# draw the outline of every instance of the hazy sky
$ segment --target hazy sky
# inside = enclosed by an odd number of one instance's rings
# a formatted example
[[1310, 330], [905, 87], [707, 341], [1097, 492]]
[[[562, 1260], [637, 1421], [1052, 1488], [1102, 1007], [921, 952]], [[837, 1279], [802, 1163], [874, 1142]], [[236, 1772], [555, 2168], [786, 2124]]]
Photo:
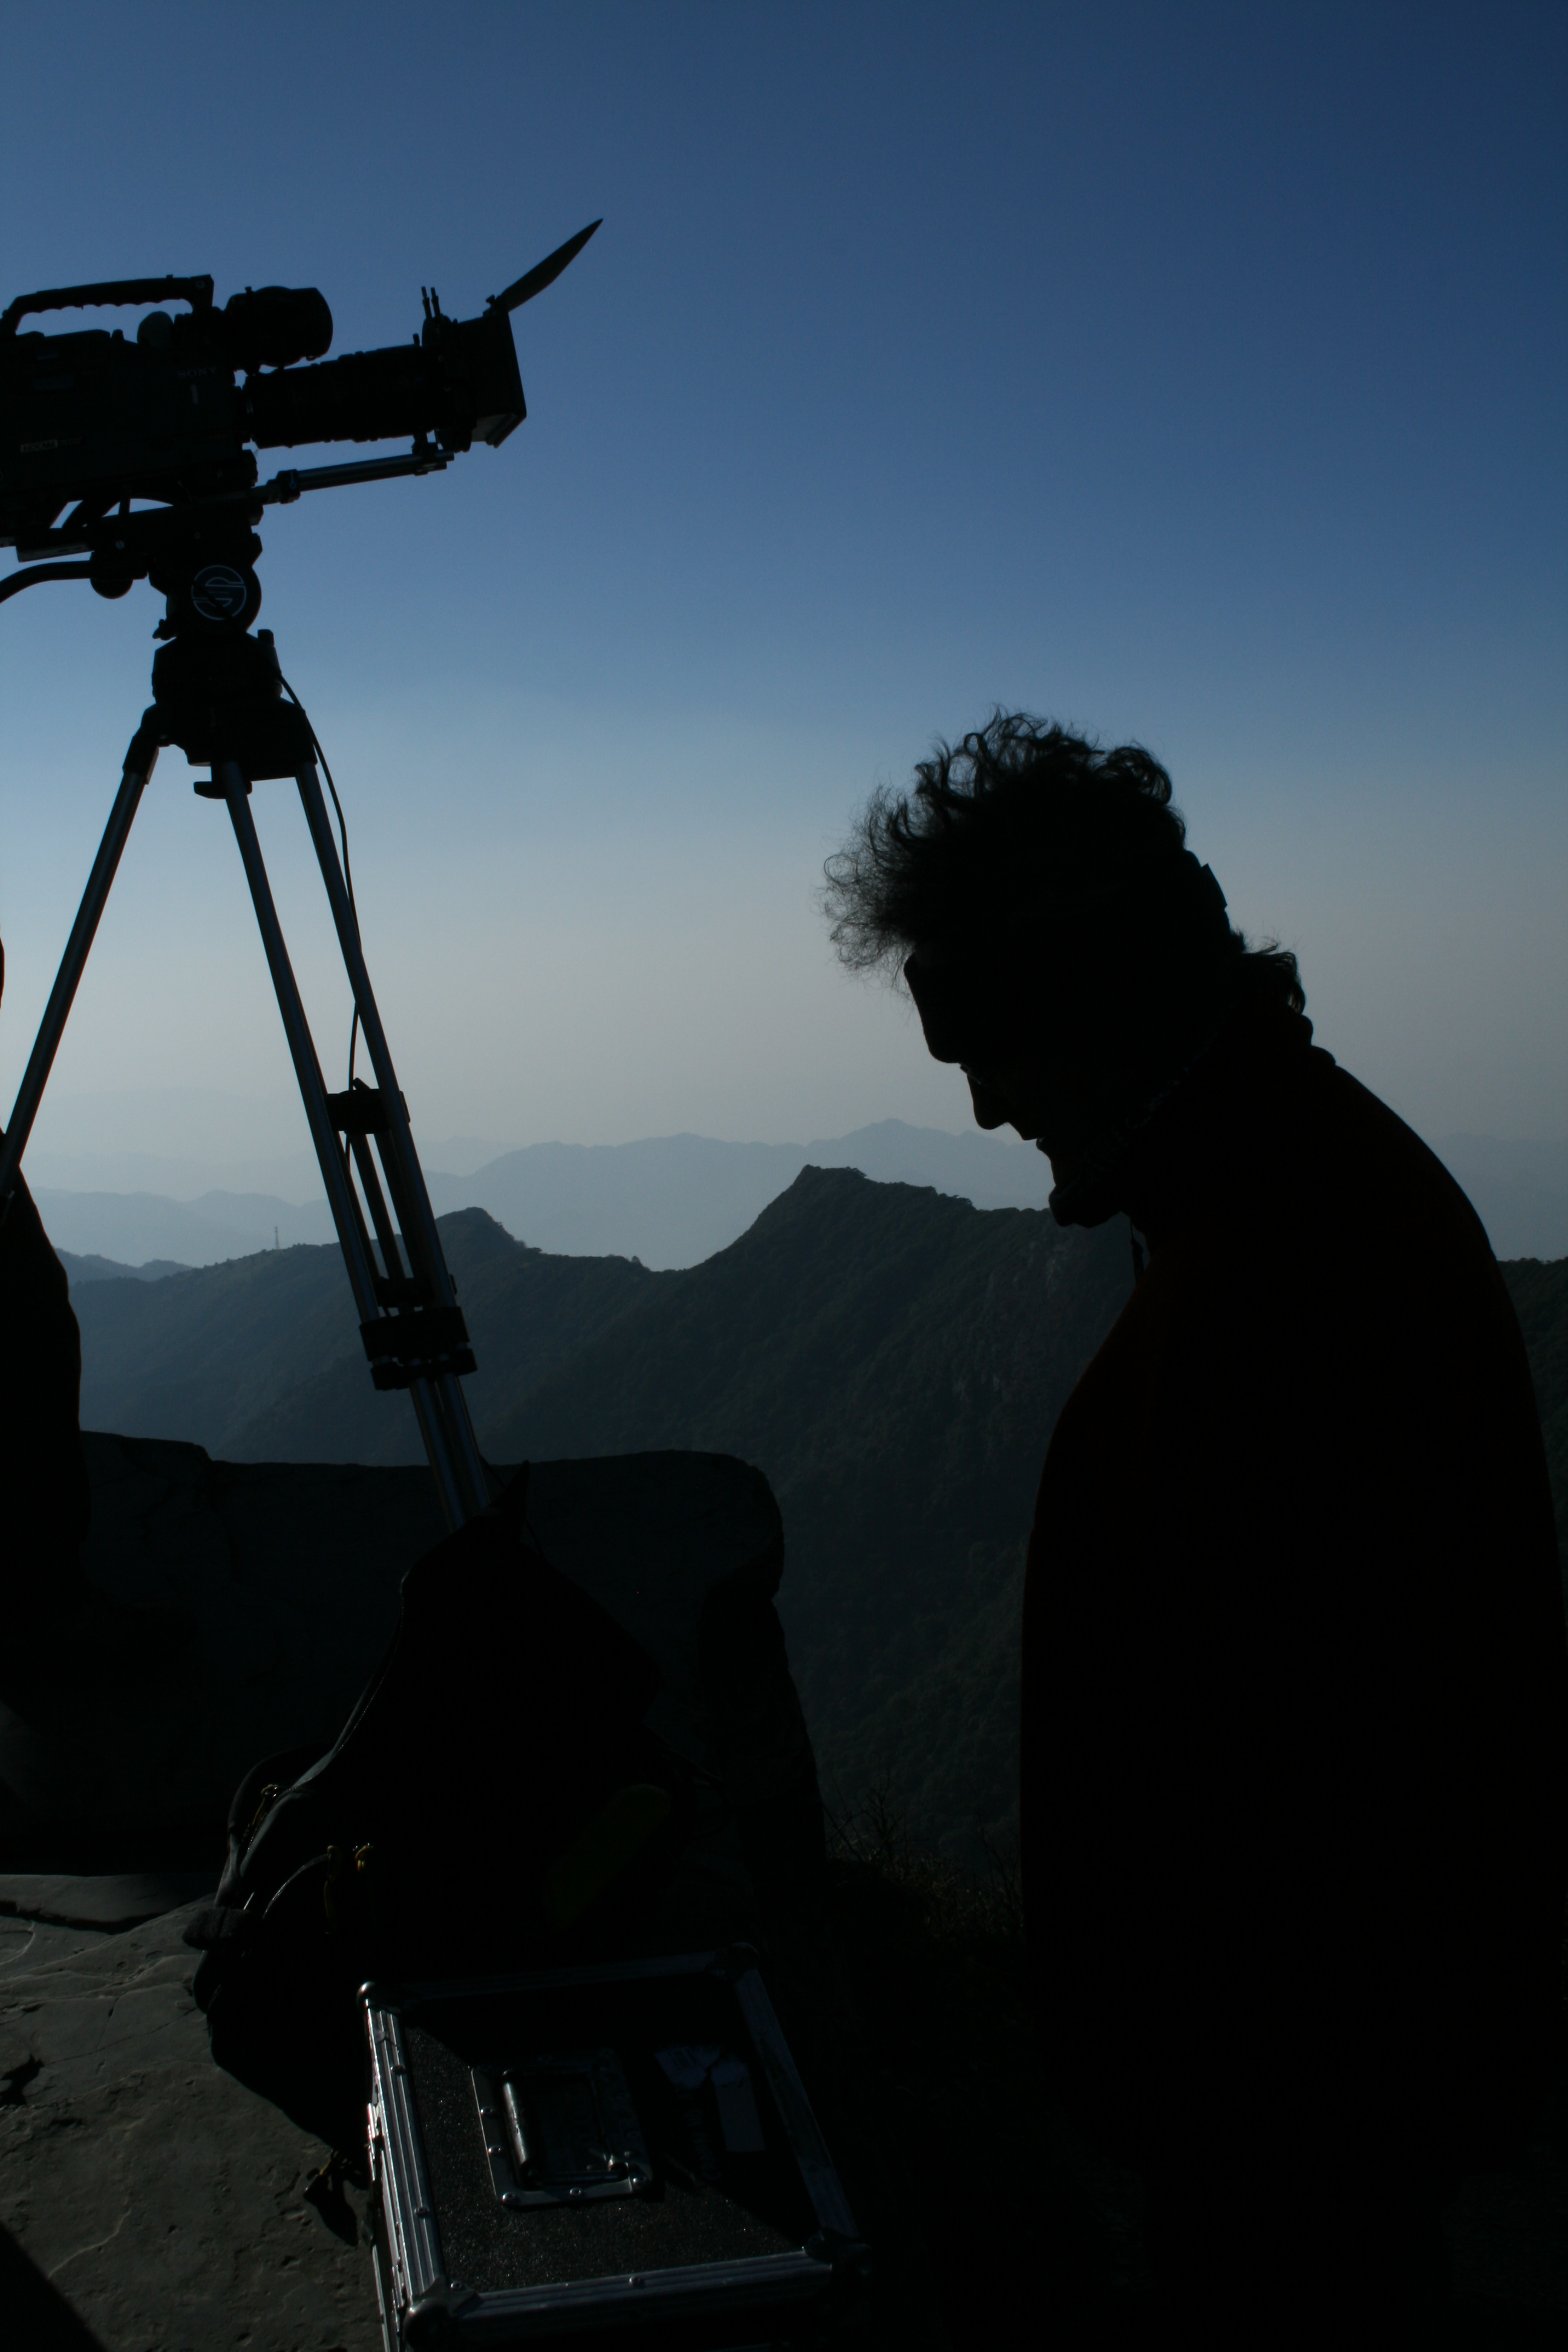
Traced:
[[[461, 316], [597, 214], [605, 226], [561, 281], [517, 319], [530, 421], [438, 478], [335, 491], [267, 517], [263, 618], [328, 750], [347, 808], [366, 947], [418, 1134], [611, 1141], [680, 1130], [763, 1140], [829, 1135], [889, 1115], [959, 1129], [968, 1106], [897, 1002], [837, 972], [812, 902], [822, 860], [865, 793], [1003, 701], [1152, 747], [1241, 924], [1299, 950], [1320, 1040], [1423, 1130], [1551, 1136], [1568, 1129], [1563, 457], [1566, 13], [1560, 5], [1234, 6], [730, 5], [91, 6], [9, 14], [0, 187], [5, 292], [163, 270], [322, 288], [342, 352], [408, 337], [426, 282]], [[104, 1148], [121, 1142], [115, 1093], [178, 1086], [272, 1098], [290, 1079], [228, 824], [169, 752], [146, 799], [57, 1070], [62, 1094], [104, 1097]], [[120, 604], [47, 586], [0, 608], [0, 920], [8, 959], [0, 1056], [5, 1116], [142, 705], [161, 602], [144, 583]], [[341, 1084], [348, 1012], [291, 785], [267, 784], [255, 803], [331, 1083]]]

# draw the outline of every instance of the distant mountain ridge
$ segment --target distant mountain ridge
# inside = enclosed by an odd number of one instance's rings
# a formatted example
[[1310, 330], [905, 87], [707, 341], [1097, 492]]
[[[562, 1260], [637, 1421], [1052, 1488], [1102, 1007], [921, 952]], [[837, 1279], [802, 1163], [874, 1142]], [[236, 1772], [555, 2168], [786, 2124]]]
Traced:
[[57, 1254], [73, 1290], [81, 1283], [124, 1278], [156, 1281], [169, 1275], [194, 1270], [185, 1264], [165, 1260], [151, 1260], [136, 1265], [125, 1265], [97, 1254], [82, 1256], [59, 1249]]
[[[492, 1159], [472, 1173], [454, 1175], [427, 1164], [426, 1180], [437, 1214], [478, 1206], [530, 1244], [563, 1255], [634, 1255], [654, 1269], [695, 1265], [734, 1240], [806, 1165], [855, 1168], [877, 1181], [925, 1184], [983, 1207], [1044, 1206], [1051, 1181], [1047, 1163], [1032, 1149], [974, 1130], [959, 1135], [889, 1119], [839, 1138], [806, 1145], [729, 1143], [687, 1134], [615, 1145], [538, 1144]], [[70, 1191], [37, 1184], [34, 1195], [55, 1247], [80, 1256], [100, 1255], [132, 1267], [153, 1258], [205, 1266], [281, 1245], [326, 1243], [333, 1234], [324, 1198], [296, 1203], [272, 1194], [214, 1188], [185, 1202], [152, 1192]]]
[[689, 1134], [614, 1145], [538, 1144], [501, 1157], [468, 1178], [431, 1177], [429, 1189], [438, 1212], [477, 1205], [533, 1245], [569, 1255], [600, 1254], [611, 1247], [656, 1269], [696, 1265], [735, 1240], [806, 1166], [854, 1169], [876, 1181], [929, 1186], [981, 1208], [1044, 1207], [1052, 1182], [1047, 1162], [1034, 1150], [980, 1132], [954, 1134], [889, 1119], [844, 1136], [806, 1145], [725, 1143]]
[[[697, 1265], [735, 1239], [805, 1165], [856, 1168], [875, 1181], [928, 1185], [982, 1208], [1044, 1206], [1051, 1181], [1047, 1162], [1026, 1146], [973, 1129], [957, 1134], [889, 1119], [811, 1145], [729, 1143], [686, 1133], [614, 1145], [543, 1143], [490, 1155], [467, 1173], [442, 1170], [439, 1142], [425, 1150], [427, 1181], [437, 1214], [479, 1206], [531, 1245], [563, 1255], [635, 1256], [655, 1269]], [[290, 1199], [270, 1188], [291, 1167], [298, 1183], [313, 1192], [314, 1168], [302, 1159], [237, 1163], [226, 1182], [198, 1182], [194, 1196], [174, 1198], [149, 1181], [155, 1167], [173, 1183], [181, 1163], [139, 1155], [41, 1154], [33, 1175], [35, 1194], [56, 1247], [81, 1256], [102, 1256], [133, 1268], [157, 1259], [200, 1266], [286, 1244], [330, 1241], [332, 1233], [324, 1198]], [[1433, 1144], [1476, 1205], [1500, 1258], [1568, 1256], [1568, 1144], [1451, 1135]], [[113, 1190], [101, 1180], [112, 1169], [150, 1173], [131, 1190]], [[58, 1181], [71, 1168], [99, 1180], [83, 1187]], [[471, 1139], [448, 1139], [455, 1154], [485, 1150]]]
[[103, 1259], [135, 1272], [153, 1260], [184, 1266], [207, 1265], [285, 1245], [324, 1243], [332, 1237], [331, 1220], [324, 1199], [300, 1206], [273, 1196], [214, 1191], [187, 1202], [151, 1193], [70, 1192], [37, 1188], [33, 1194], [49, 1240], [61, 1255]]

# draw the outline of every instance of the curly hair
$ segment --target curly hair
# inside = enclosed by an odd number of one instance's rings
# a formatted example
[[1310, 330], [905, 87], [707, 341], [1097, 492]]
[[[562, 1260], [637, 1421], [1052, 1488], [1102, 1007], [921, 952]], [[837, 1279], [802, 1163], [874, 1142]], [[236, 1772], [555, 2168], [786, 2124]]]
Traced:
[[1244, 984], [1300, 1012], [1306, 1003], [1295, 956], [1274, 944], [1254, 947], [1222, 917], [1212, 878], [1185, 848], [1185, 830], [1165, 768], [1136, 743], [1105, 750], [1088, 738], [1026, 713], [995, 711], [988, 724], [918, 764], [911, 792], [878, 791], [859, 814], [847, 843], [826, 863], [822, 903], [839, 957], [852, 970], [899, 972], [911, 950], [955, 952], [992, 979], [997, 1001], [1100, 1046], [1134, 1032], [1153, 1046], [1189, 1016], [1193, 1006]]

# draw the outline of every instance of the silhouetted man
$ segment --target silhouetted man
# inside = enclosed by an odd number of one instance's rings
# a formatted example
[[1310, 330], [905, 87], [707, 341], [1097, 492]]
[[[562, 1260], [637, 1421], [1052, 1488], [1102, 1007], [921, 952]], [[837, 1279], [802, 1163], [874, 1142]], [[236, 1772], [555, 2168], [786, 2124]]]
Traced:
[[1527, 2128], [1559, 2047], [1568, 1760], [1568, 1652], [1544, 1458], [1521, 1337], [1481, 1225], [1456, 1184], [1415, 1136], [1313, 1044], [1293, 955], [1248, 947], [1185, 842], [1164, 771], [1135, 747], [1105, 752], [1053, 726], [1004, 716], [919, 768], [911, 795], [879, 794], [827, 873], [837, 944], [852, 966], [900, 961], [934, 1056], [963, 1066], [983, 1128], [1010, 1122], [1051, 1158], [1057, 1220], [1089, 1226], [1125, 1213], [1149, 1252], [1129, 1304], [1058, 1418], [1040, 1486], [1025, 1601], [1022, 1822], [1027, 1930], [1052, 2076], [1089, 2141], [1144, 2172], [1151, 2257], [1175, 2341], [1263, 2345], [1442, 2341], [1441, 2207], [1459, 2179]]
[[[68, 1278], [45, 1234], [31, 1196], [18, 1173], [8, 1205], [0, 1199], [0, 1640], [9, 1649], [16, 1638], [66, 1614], [86, 1591], [80, 1556], [90, 1511], [88, 1474], [79, 1425], [80, 1364], [79, 1331], [70, 1306]], [[0, 946], [0, 995], [4, 987], [4, 949]]]

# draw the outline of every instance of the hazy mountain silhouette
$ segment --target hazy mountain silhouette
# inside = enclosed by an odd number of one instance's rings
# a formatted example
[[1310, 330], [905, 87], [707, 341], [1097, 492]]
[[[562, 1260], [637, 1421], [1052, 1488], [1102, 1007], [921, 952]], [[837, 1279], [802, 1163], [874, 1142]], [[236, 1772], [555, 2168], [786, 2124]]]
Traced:
[[804, 1145], [726, 1143], [688, 1134], [612, 1146], [541, 1144], [505, 1155], [465, 1178], [432, 1177], [430, 1189], [438, 1211], [478, 1205], [532, 1244], [568, 1255], [619, 1251], [657, 1268], [696, 1265], [738, 1237], [806, 1166], [855, 1169], [877, 1181], [929, 1186], [982, 1207], [1044, 1207], [1051, 1181], [1047, 1163], [1037, 1152], [975, 1130], [957, 1135], [889, 1119], [837, 1139]]
[[[597, 1146], [544, 1143], [498, 1154], [472, 1139], [447, 1139], [424, 1150], [428, 1185], [438, 1213], [477, 1205], [531, 1244], [559, 1255], [633, 1255], [653, 1268], [696, 1265], [735, 1239], [805, 1165], [857, 1168], [876, 1181], [928, 1185], [984, 1208], [1044, 1206], [1050, 1181], [1047, 1164], [1033, 1150], [973, 1129], [959, 1134], [889, 1120], [810, 1145], [728, 1143], [689, 1134]], [[58, 1248], [134, 1266], [159, 1260], [202, 1266], [290, 1243], [327, 1243], [332, 1233], [312, 1161], [303, 1155], [237, 1162], [225, 1170], [145, 1154], [42, 1154], [30, 1172], [45, 1224]], [[1500, 1257], [1568, 1255], [1568, 1145], [1453, 1135], [1434, 1146], [1475, 1202]], [[111, 1170], [125, 1176], [125, 1190], [109, 1184]]]
[[207, 1265], [275, 1248], [275, 1244], [325, 1243], [333, 1236], [325, 1199], [299, 1205], [274, 1195], [211, 1191], [193, 1201], [177, 1201], [149, 1192], [66, 1192], [35, 1189], [35, 1198], [44, 1227], [58, 1253], [102, 1257], [133, 1269], [154, 1260], [188, 1266]]
[[156, 1281], [169, 1275], [192, 1270], [186, 1264], [169, 1260], [151, 1260], [136, 1265], [123, 1264], [100, 1255], [79, 1255], [59, 1249], [57, 1254], [73, 1288], [81, 1283], [124, 1278]]
[[[1031, 1150], [974, 1130], [957, 1135], [889, 1119], [847, 1136], [804, 1146], [727, 1143], [688, 1134], [604, 1147], [545, 1143], [492, 1157], [469, 1172], [450, 1173], [427, 1153], [426, 1180], [437, 1213], [479, 1206], [531, 1244], [560, 1255], [634, 1255], [654, 1268], [695, 1265], [734, 1240], [806, 1164], [855, 1167], [879, 1181], [927, 1184], [984, 1207], [1044, 1205], [1050, 1181], [1045, 1161]], [[99, 1255], [132, 1267], [152, 1258], [204, 1266], [283, 1244], [328, 1242], [332, 1233], [324, 1199], [289, 1201], [274, 1192], [208, 1186], [182, 1200], [154, 1190], [70, 1190], [37, 1180], [33, 1188], [55, 1247], [79, 1255]], [[40, 1161], [47, 1171], [67, 1165], [58, 1153]]]

